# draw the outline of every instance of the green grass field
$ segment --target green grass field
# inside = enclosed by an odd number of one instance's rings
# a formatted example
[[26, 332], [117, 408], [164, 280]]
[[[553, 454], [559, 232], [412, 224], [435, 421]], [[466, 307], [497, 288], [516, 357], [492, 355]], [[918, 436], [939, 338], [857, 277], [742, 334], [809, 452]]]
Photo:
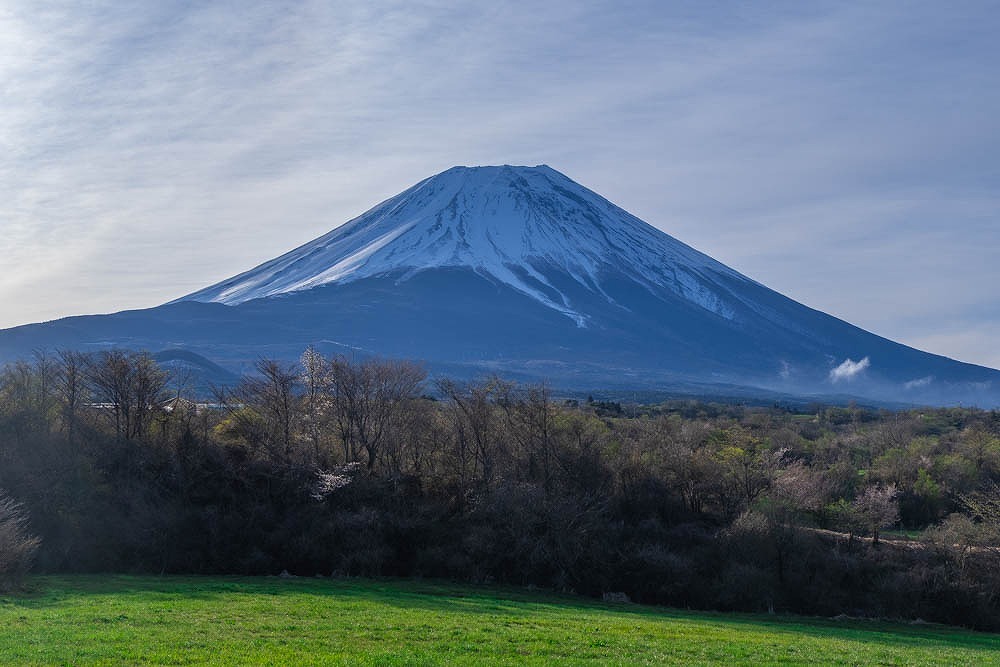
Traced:
[[637, 664], [796, 664], [885, 664], [1000, 665], [1000, 636], [942, 628], [861, 621], [835, 621], [792, 617], [716, 614], [593, 602], [574, 597], [538, 594], [514, 588], [474, 587], [425, 582], [319, 579], [89, 576], [33, 577], [25, 594], [0, 597], [0, 664], [375, 664], [379, 665], [560, 663]]

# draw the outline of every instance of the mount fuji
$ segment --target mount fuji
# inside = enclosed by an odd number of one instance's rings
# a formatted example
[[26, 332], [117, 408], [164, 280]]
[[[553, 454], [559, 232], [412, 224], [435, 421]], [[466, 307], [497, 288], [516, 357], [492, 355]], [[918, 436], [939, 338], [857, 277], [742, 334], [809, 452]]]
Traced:
[[896, 403], [1000, 405], [1000, 372], [908, 348], [797, 303], [676, 240], [545, 165], [534, 167], [456, 167], [426, 179], [317, 239], [250, 270], [156, 308], [99, 316], [76, 317], [0, 331], [0, 360], [15, 358], [39, 347], [97, 349], [113, 345], [157, 350], [178, 348], [207, 357], [233, 371], [244, 370], [259, 356], [295, 359], [309, 344], [324, 352], [399, 357], [424, 361], [434, 373], [468, 376], [495, 372], [514, 379], [547, 380], [560, 388], [683, 391], [690, 393], [788, 394], [821, 397], [849, 396]]

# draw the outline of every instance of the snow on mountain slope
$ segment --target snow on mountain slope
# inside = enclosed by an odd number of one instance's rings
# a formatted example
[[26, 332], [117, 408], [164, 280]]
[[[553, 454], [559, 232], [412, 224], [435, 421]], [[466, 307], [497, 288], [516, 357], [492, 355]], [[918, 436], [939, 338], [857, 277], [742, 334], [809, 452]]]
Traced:
[[612, 301], [602, 290], [602, 277], [608, 273], [622, 274], [653, 291], [665, 289], [727, 320], [735, 317], [732, 291], [720, 286], [720, 278], [745, 282], [752, 281], [651, 226], [546, 165], [534, 167], [456, 167], [429, 178], [319, 238], [244, 273], [176, 300], [218, 302], [229, 305], [306, 290], [319, 286], [396, 273], [403, 282], [421, 270], [449, 267], [469, 268], [488, 279], [505, 284], [574, 320], [580, 327], [586, 326], [587, 317], [560, 286], [569, 275], [577, 286]]

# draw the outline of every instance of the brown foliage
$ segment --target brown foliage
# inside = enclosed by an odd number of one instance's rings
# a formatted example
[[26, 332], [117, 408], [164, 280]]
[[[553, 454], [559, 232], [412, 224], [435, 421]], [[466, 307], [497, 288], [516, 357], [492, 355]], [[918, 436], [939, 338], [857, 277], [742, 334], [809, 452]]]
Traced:
[[29, 532], [27, 525], [28, 521], [26, 513], [21, 505], [5, 495], [0, 494], [0, 586], [5, 587], [16, 584], [30, 568], [41, 541]]

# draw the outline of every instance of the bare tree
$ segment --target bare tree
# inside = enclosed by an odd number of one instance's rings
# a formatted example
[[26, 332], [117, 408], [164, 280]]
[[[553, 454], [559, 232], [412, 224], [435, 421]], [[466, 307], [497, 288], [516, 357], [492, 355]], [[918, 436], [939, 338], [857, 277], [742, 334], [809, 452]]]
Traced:
[[818, 513], [824, 506], [830, 493], [830, 486], [820, 471], [813, 471], [801, 461], [796, 461], [777, 473], [768, 496], [756, 504], [755, 508], [736, 521], [746, 521], [748, 514], [757, 516], [758, 536], [766, 541], [773, 553], [776, 572], [780, 582], [784, 582], [791, 557], [803, 536], [801, 528], [805, 515]]
[[341, 355], [330, 360], [329, 392], [332, 399], [340, 434], [344, 441], [345, 453], [349, 462], [357, 460], [362, 451], [367, 455], [367, 470], [373, 471], [382, 451], [387, 444], [392, 425], [403, 412], [406, 403], [416, 397], [426, 377], [426, 373], [422, 367], [411, 362], [390, 360], [368, 359], [358, 363], [353, 363]]
[[301, 381], [304, 387], [304, 406], [303, 413], [304, 429], [312, 445], [312, 454], [314, 463], [320, 463], [323, 436], [325, 432], [330, 410], [329, 388], [331, 380], [329, 362], [310, 345], [302, 355], [299, 362], [302, 369]]
[[62, 419], [63, 425], [66, 431], [67, 440], [71, 445], [75, 442], [78, 426], [79, 412], [86, 400], [87, 393], [85, 373], [87, 366], [87, 358], [81, 353], [69, 350], [62, 350], [57, 353], [60, 361], [56, 380], [58, 397], [61, 405]]
[[40, 544], [40, 540], [28, 531], [26, 514], [22, 506], [4, 494], [0, 493], [0, 585], [8, 585], [14, 583], [30, 569], [35, 554]]
[[783, 505], [793, 514], [815, 514], [821, 511], [826, 505], [832, 492], [832, 486], [821, 471], [810, 468], [801, 461], [795, 461], [779, 472], [773, 484], [773, 495], [775, 500]]
[[880, 529], [891, 526], [899, 520], [899, 508], [897, 500], [898, 492], [895, 483], [887, 485], [875, 485], [867, 487], [853, 502], [852, 508], [859, 522], [871, 531], [873, 539], [873, 544], [878, 545]]
[[502, 387], [504, 391], [499, 401], [511, 425], [510, 431], [524, 454], [528, 469], [526, 477], [532, 480], [540, 480], [546, 496], [551, 493], [556, 463], [556, 456], [554, 438], [554, 407], [551, 402], [548, 388], [544, 384], [530, 387], [522, 391], [516, 391], [509, 385]]
[[296, 403], [299, 391], [300, 372], [295, 366], [270, 359], [259, 359], [256, 364], [256, 375], [243, 378], [236, 388], [229, 392], [217, 389], [217, 398], [227, 409], [230, 428], [252, 448], [264, 448], [272, 460], [290, 461], [292, 456], [295, 427], [298, 410]]
[[89, 360], [86, 370], [87, 379], [95, 398], [100, 404], [97, 408], [107, 411], [114, 423], [116, 436], [126, 441], [144, 437], [156, 412], [161, 411], [168, 374], [160, 368], [148, 353], [119, 350], [104, 351]]
[[[503, 420], [496, 403], [498, 399], [509, 395], [510, 386], [497, 378], [492, 378], [484, 382], [461, 385], [450, 380], [440, 380], [437, 387], [449, 399], [448, 407], [455, 435], [455, 461], [458, 467], [459, 483], [465, 488], [470, 473], [477, 477], [482, 487], [489, 489], [495, 480], [498, 461], [503, 455]], [[472, 470], [467, 470], [471, 462]]]
[[430, 474], [446, 449], [449, 442], [451, 433], [448, 422], [443, 413], [438, 407], [438, 401], [423, 397], [404, 402], [403, 408], [395, 420], [390, 446], [386, 448], [386, 460], [391, 474], [426, 475]]
[[58, 371], [58, 365], [56, 359], [50, 354], [43, 350], [36, 350], [33, 352], [35, 381], [33, 401], [40, 419], [44, 421], [44, 430], [48, 431], [52, 422], [51, 416], [56, 404], [55, 393], [55, 388]]

